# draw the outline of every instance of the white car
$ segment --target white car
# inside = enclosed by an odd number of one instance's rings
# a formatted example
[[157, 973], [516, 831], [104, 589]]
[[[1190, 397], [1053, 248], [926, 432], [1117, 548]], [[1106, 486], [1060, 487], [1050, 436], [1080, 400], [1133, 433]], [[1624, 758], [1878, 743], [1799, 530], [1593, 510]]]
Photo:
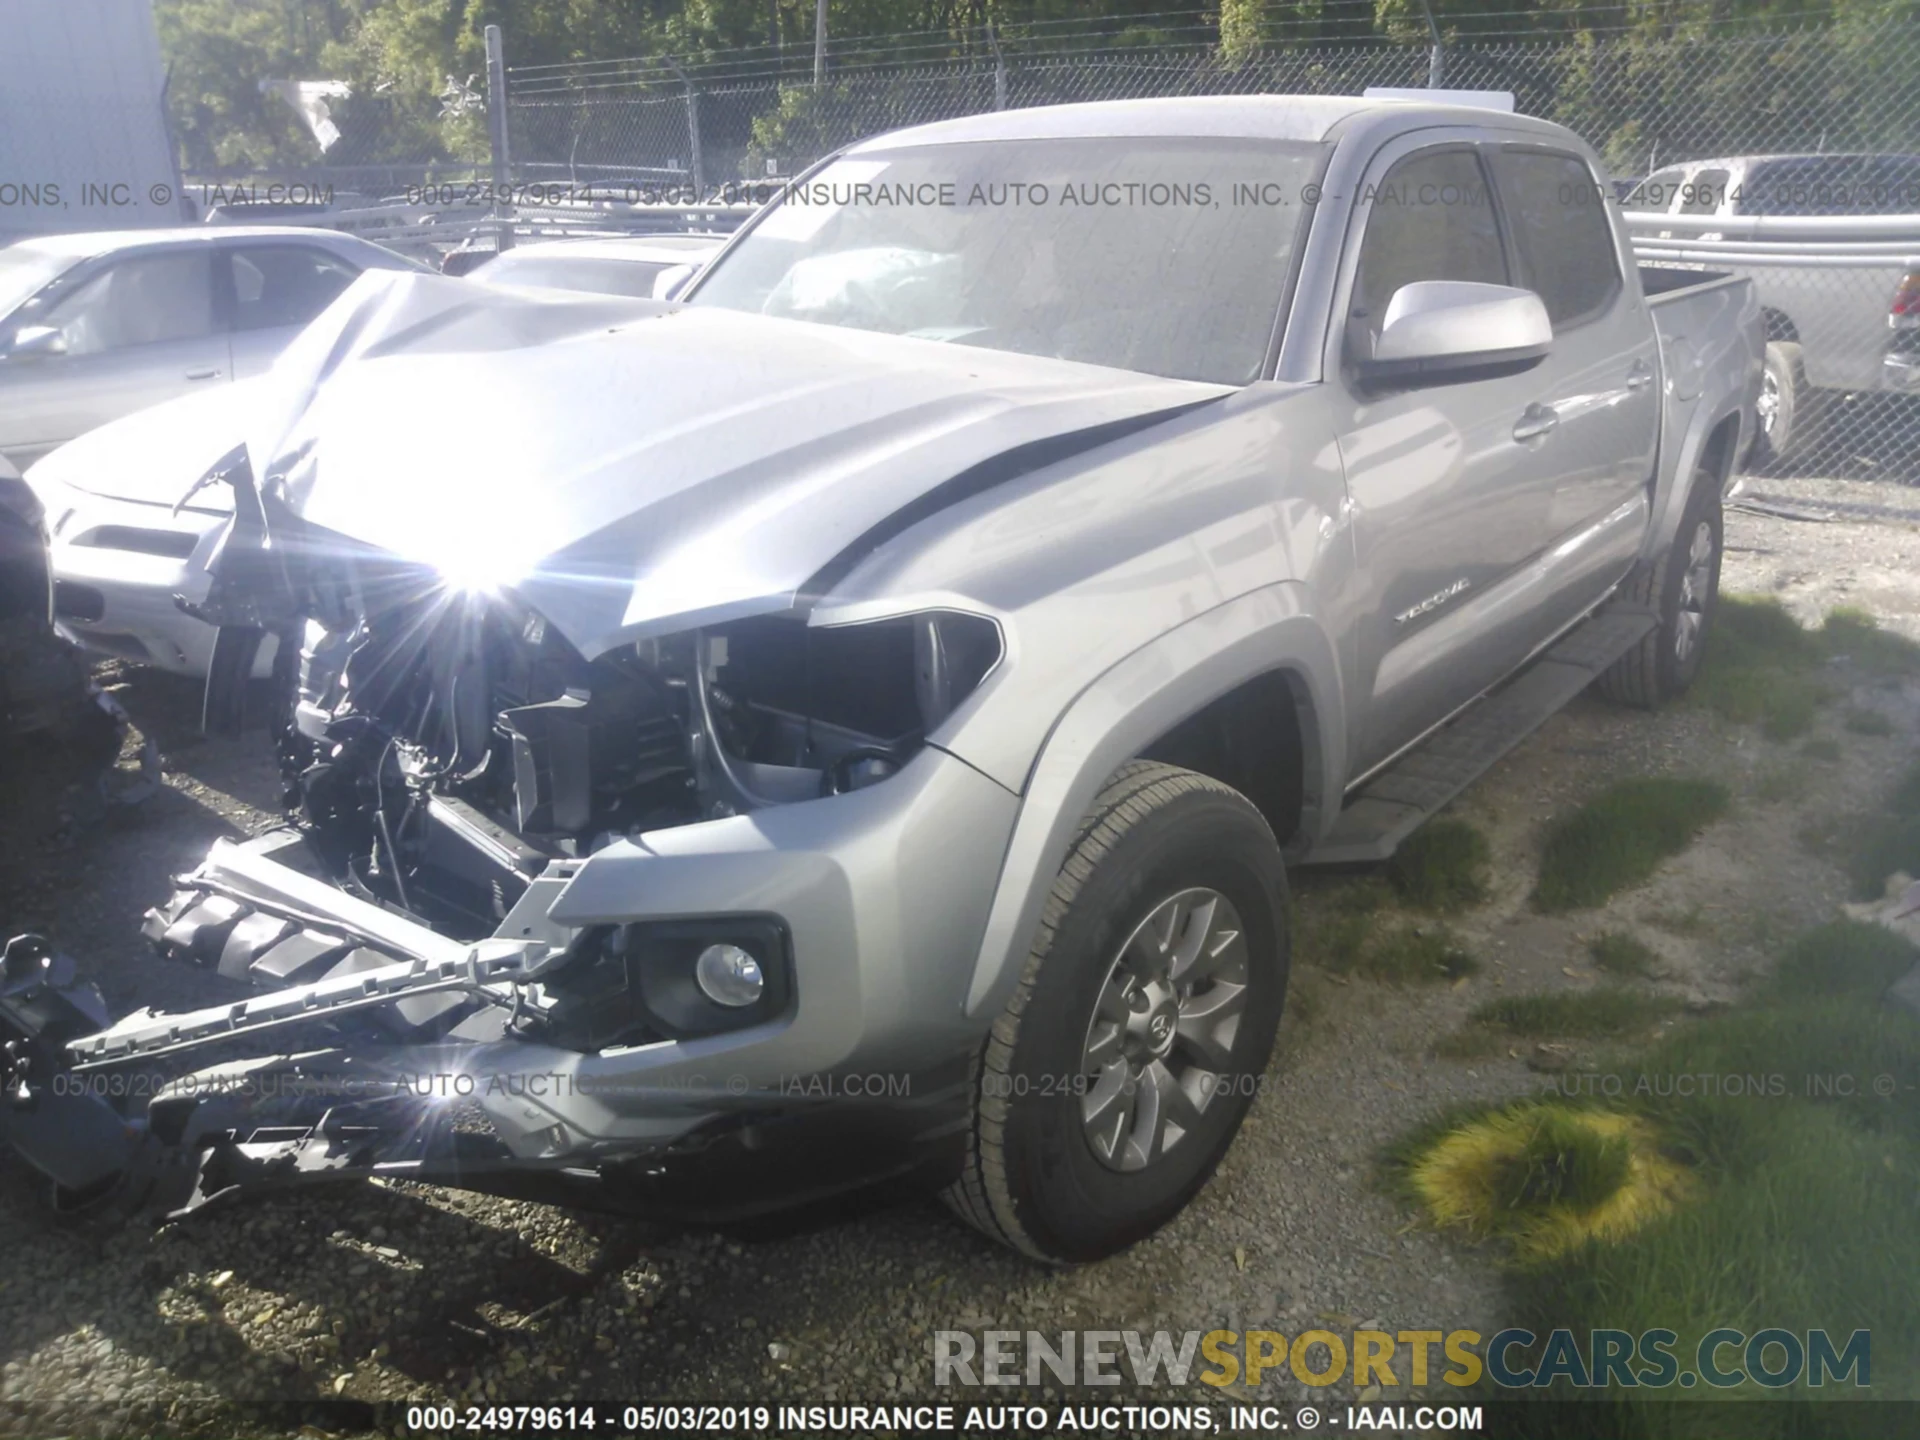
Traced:
[[[91, 430], [33, 465], [26, 476], [45, 512], [54, 585], [54, 620], [59, 633], [90, 652], [129, 659], [184, 674], [204, 677], [211, 655], [215, 630], [178, 609], [176, 594], [197, 600], [191, 559], [200, 547], [212, 547], [230, 510], [229, 492], [214, 486], [178, 505], [195, 481], [231, 447], [265, 381], [258, 376], [160, 404]], [[255, 674], [271, 673], [271, 639], [257, 662]]]
[[[1765, 237], [1744, 226], [1803, 219], [1844, 225], [1843, 217], [1903, 217], [1920, 212], [1920, 154], [1825, 153], [1709, 158], [1661, 168], [1638, 183], [1623, 202], [1643, 256], [1664, 263], [1686, 263], [1751, 275], [1766, 320], [1767, 341], [1756, 457], [1760, 462], [1805, 456], [1819, 448], [1819, 433], [1840, 414], [1836, 402], [1846, 393], [1920, 393], [1913, 296], [1920, 295], [1920, 268], [1907, 241], [1883, 230], [1836, 231], [1796, 240], [1789, 232]], [[1726, 221], [1728, 230], [1674, 231], [1656, 225], [1655, 215]]]
[[682, 284], [724, 246], [727, 237], [715, 235], [663, 234], [647, 236], [540, 241], [516, 245], [468, 271], [469, 278], [486, 284], [565, 289], [646, 297], [656, 296], [664, 276], [667, 286]]

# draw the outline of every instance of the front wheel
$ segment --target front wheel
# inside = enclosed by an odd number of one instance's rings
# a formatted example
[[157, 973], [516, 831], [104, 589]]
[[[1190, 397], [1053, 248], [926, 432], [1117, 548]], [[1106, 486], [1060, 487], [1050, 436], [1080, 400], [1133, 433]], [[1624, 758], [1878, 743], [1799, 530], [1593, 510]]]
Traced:
[[1620, 702], [1651, 708], [1683, 694], [1697, 676], [1717, 605], [1724, 535], [1721, 481], [1710, 466], [1697, 469], [1675, 539], [1656, 564], [1640, 573], [1627, 598], [1656, 610], [1658, 625], [1600, 677], [1601, 693]]
[[1285, 997], [1288, 953], [1283, 865], [1273, 835], [1257, 809], [1236, 791], [1197, 773], [1151, 762], [1133, 762], [1118, 772], [1096, 800], [1055, 883], [1019, 984], [976, 1060], [973, 1128], [965, 1171], [947, 1195], [961, 1216], [993, 1238], [1050, 1264], [1102, 1259], [1153, 1233], [1190, 1203], [1228, 1149], [1265, 1073]]

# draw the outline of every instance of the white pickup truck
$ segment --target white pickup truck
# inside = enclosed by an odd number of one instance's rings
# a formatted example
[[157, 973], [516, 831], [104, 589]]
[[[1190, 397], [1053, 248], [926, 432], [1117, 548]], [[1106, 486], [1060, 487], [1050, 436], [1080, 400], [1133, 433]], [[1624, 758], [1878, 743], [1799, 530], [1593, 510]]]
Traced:
[[[1225, 1152], [1268, 1064], [1288, 982], [1287, 865], [1376, 858], [1589, 683], [1647, 705], [1687, 686], [1715, 607], [1723, 486], [1752, 429], [1763, 338], [1748, 282], [1637, 266], [1590, 149], [1549, 122], [1432, 101], [1242, 96], [1070, 106], [988, 114], [861, 141], [758, 213], [678, 302], [544, 297], [411, 273], [364, 278], [301, 339], [243, 433], [212, 436], [200, 501], [232, 499], [227, 529], [196, 550], [195, 613], [218, 627], [206, 711], [232, 723], [258, 646], [276, 636], [289, 828], [212, 852], [147, 921], [158, 950], [231, 979], [231, 1003], [115, 1022], [42, 938], [11, 942], [0, 1003], [10, 1065], [0, 1131], [72, 1201], [116, 1197], [176, 1213], [218, 1195], [373, 1173], [719, 1219], [914, 1169], [988, 1235], [1052, 1264], [1099, 1258], [1152, 1232], [1189, 1202]], [[423, 1074], [463, 1078], [485, 1126], [411, 1085]], [[84, 469], [35, 471], [50, 510]], [[467, 428], [417, 423], [443, 405], [488, 418]]]
[[1623, 203], [1638, 255], [1655, 263], [1738, 273], [1752, 279], [1768, 336], [1754, 459], [1761, 464], [1814, 456], [1838, 398], [1846, 394], [1920, 394], [1920, 155], [1824, 153], [1702, 159], [1662, 168], [1638, 183]]

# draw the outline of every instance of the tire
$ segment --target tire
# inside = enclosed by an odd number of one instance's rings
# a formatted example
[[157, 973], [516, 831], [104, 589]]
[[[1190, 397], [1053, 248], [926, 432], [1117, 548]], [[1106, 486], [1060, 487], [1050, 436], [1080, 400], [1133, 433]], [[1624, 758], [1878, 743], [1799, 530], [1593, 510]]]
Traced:
[[1806, 453], [1815, 439], [1822, 410], [1821, 397], [1807, 381], [1802, 345], [1791, 341], [1771, 341], [1766, 345], [1761, 394], [1757, 402], [1759, 423], [1751, 458], [1756, 468], [1781, 463]]
[[1624, 592], [1628, 601], [1654, 609], [1660, 618], [1656, 627], [1600, 676], [1601, 693], [1618, 702], [1650, 709], [1683, 694], [1697, 675], [1717, 605], [1719, 580], [1724, 546], [1724, 528], [1720, 477], [1708, 466], [1697, 469], [1674, 541], [1655, 565], [1643, 568]]
[[[1110, 779], [1085, 818], [1055, 883], [1017, 987], [975, 1059], [972, 1127], [964, 1171], [946, 1194], [951, 1207], [983, 1233], [1033, 1258], [1056, 1266], [1098, 1260], [1146, 1238], [1180, 1212], [1207, 1181], [1230, 1145], [1266, 1070], [1284, 1002], [1289, 950], [1284, 868], [1275, 838], [1257, 809], [1239, 793], [1201, 774], [1154, 762], [1131, 762]], [[1196, 945], [1213, 953], [1212, 978], [1195, 979], [1178, 957]], [[1166, 1110], [1187, 1126], [1154, 1126], [1152, 1101], [1169, 1099]], [[1156, 967], [1171, 965], [1171, 987], [1138, 978]], [[1143, 1059], [1132, 1091], [1115, 1078], [1133, 1071], [1129, 1053]], [[1174, 938], [1171, 963], [1158, 939], [1163, 928]]]

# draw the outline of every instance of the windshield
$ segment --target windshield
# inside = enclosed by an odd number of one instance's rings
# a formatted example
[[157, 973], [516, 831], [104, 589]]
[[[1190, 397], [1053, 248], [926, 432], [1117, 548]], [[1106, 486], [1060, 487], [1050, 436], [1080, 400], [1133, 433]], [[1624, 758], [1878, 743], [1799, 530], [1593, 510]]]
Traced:
[[470, 271], [471, 278], [487, 283], [554, 288], [650, 298], [656, 277], [672, 265], [668, 262], [623, 260], [603, 258], [519, 257], [509, 252]]
[[48, 282], [75, 263], [74, 256], [48, 254], [28, 245], [16, 245], [0, 249], [0, 321], [4, 319]]
[[921, 147], [842, 159], [792, 187], [704, 277], [689, 303], [1060, 358], [1189, 380], [1242, 385], [1258, 378], [1272, 341], [1295, 246], [1301, 241], [1323, 147], [1240, 140], [1131, 138], [968, 143]]

